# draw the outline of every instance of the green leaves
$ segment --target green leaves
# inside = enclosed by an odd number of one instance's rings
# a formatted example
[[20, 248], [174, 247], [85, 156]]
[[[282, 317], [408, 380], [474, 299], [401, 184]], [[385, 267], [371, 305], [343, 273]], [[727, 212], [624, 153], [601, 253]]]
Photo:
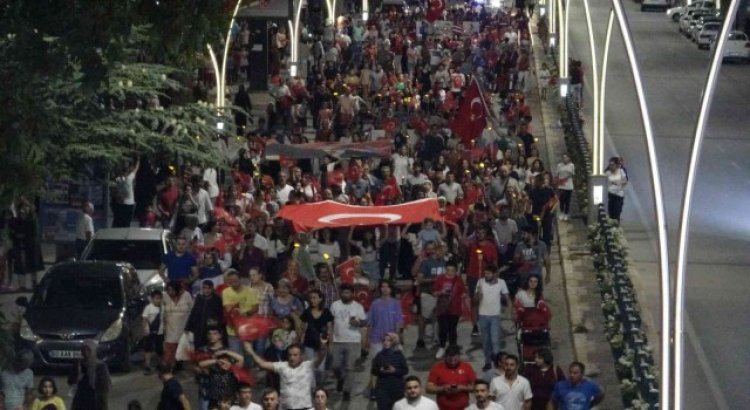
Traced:
[[226, 17], [219, 0], [161, 0], [158, 5], [154, 0], [7, 0], [0, 8], [0, 91], [0, 153], [0, 174], [15, 176], [0, 186], [0, 207], [22, 193], [37, 194], [44, 179], [76, 174], [88, 165], [96, 164], [111, 169], [127, 158], [142, 155], [214, 165], [222, 159], [212, 148], [211, 140], [216, 134], [217, 113], [209, 106], [190, 102], [184, 79], [190, 77], [207, 42], [215, 39], [226, 27]]

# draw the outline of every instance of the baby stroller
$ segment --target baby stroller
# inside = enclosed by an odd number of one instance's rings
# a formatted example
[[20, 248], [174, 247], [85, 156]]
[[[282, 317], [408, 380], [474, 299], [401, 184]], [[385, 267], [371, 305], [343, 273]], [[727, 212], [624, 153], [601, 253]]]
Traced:
[[537, 303], [537, 307], [531, 308], [516, 307], [517, 317], [516, 327], [517, 325], [516, 339], [520, 360], [523, 366], [534, 363], [535, 354], [540, 348], [551, 348], [549, 328], [551, 313], [547, 304], [542, 300]]

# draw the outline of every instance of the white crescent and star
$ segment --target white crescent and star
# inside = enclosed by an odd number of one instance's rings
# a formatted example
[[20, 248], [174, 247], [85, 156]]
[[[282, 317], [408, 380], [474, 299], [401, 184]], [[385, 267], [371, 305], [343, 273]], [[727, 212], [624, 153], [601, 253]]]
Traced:
[[481, 107], [481, 99], [480, 97], [476, 97], [472, 99], [470, 105], [470, 113], [471, 111], [470, 119], [472, 122], [476, 120], [476, 115], [475, 117], [473, 106], [476, 104], [480, 104]]
[[[335, 213], [318, 218], [319, 223], [332, 224], [339, 220], [346, 219], [367, 219], [369, 223], [391, 223], [402, 219], [402, 215], [391, 213]], [[380, 219], [377, 221], [369, 222], [374, 219]]]

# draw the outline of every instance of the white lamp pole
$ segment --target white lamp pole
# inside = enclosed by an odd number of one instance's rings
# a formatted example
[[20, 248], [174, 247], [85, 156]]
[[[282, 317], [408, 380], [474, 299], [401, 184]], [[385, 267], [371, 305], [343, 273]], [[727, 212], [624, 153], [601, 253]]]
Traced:
[[671, 298], [668, 250], [667, 240], [668, 236], [660, 174], [651, 123], [641, 75], [637, 60], [632, 36], [621, 0], [612, 0], [613, 10], [619, 25], [635, 86], [645, 135], [651, 176], [657, 227], [658, 240], [662, 314], [661, 355], [660, 409], [670, 409], [671, 371], [671, 353], [672, 349], [671, 338]]
[[674, 322], [675, 326], [674, 365], [674, 397], [675, 409], [681, 409], [683, 405], [683, 390], [685, 322], [685, 279], [688, 261], [689, 227], [693, 193], [697, 168], [700, 159], [701, 149], [719, 74], [723, 59], [727, 40], [735, 21], [740, 2], [739, 0], [731, 0], [722, 28], [718, 37], [707, 76], [706, 83], [702, 96], [701, 106], [695, 130], [683, 199], [679, 236], [675, 291]]
[[225, 39], [224, 52], [220, 68], [214, 51], [210, 44], [207, 45], [214, 69], [216, 74], [217, 90], [217, 108], [221, 109], [225, 106], [226, 73], [226, 66], [231, 40], [231, 32], [235, 22], [236, 16], [239, 10], [242, 0], [238, 0], [233, 11]]

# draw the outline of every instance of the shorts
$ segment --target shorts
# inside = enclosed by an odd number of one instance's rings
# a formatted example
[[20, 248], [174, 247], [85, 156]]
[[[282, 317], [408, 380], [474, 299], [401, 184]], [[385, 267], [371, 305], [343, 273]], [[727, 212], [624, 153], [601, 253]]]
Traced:
[[159, 355], [163, 355], [163, 349], [164, 335], [152, 334], [148, 334], [150, 335], [145, 336], [143, 340], [143, 348], [144, 352], [150, 353], [154, 352]]

